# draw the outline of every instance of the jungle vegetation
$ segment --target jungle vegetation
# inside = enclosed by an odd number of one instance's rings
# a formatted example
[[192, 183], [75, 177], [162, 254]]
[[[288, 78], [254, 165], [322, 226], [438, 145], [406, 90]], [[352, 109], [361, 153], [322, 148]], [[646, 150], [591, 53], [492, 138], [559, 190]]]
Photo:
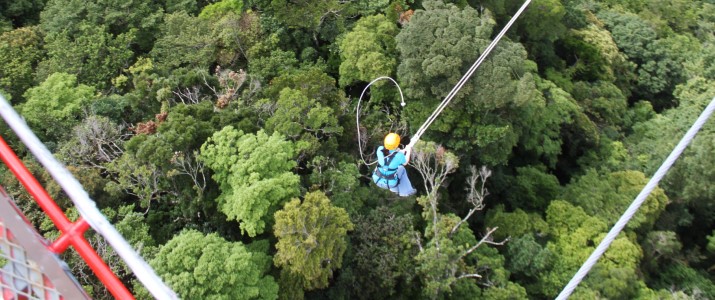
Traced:
[[[370, 179], [375, 150], [387, 132], [398, 132], [406, 143], [523, 2], [514, 0], [156, 0], [16, 0], [0, 2], [0, 90], [47, 146], [70, 169], [114, 225], [183, 299], [548, 299], [556, 296], [623, 212], [715, 93], [715, 4], [708, 0], [535, 0], [416, 146], [408, 172], [419, 193], [403, 199], [374, 185]], [[710, 120], [630, 223], [575, 292], [573, 299], [715, 299], [715, 120]], [[48, 239], [59, 234], [5, 167], [1, 168], [0, 183]], [[65, 195], [3, 122], [0, 132], [70, 216], [79, 215]], [[107, 244], [91, 231], [87, 237], [138, 298], [151, 297]], [[87, 291], [96, 299], [110, 299], [108, 292], [71, 250], [63, 256]], [[362, 104], [359, 126], [355, 124], [357, 99], [367, 83], [379, 76], [393, 76], [405, 92], [407, 106], [400, 106], [398, 90], [386, 80], [372, 86]]]

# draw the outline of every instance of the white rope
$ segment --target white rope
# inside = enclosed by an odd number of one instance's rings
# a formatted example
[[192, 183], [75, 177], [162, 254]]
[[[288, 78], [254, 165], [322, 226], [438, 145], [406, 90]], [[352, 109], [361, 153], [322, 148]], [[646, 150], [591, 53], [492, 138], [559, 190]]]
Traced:
[[50, 152], [31, 130], [25, 122], [5, 99], [0, 94], [0, 114], [16, 134], [61, 187], [73, 202], [80, 214], [95, 231], [104, 237], [117, 253], [127, 264], [139, 280], [156, 299], [178, 299], [177, 295], [156, 275], [154, 271], [113, 226], [109, 223], [105, 217], [98, 209], [94, 201], [90, 199], [87, 193], [82, 186], [66, 168], [52, 156]]
[[713, 112], [715, 109], [715, 99], [714, 97], [708, 106], [704, 110], [692, 126], [683, 137], [636, 198], [609, 232], [573, 277], [556, 299], [559, 300], [564, 300], [569, 297], [577, 286], [599, 259], [636, 212], [651, 192], [681, 154]]
[[404, 98], [403, 93], [399, 85], [393, 78], [386, 76], [381, 76], [371, 81], [363, 90], [359, 98], [356, 109], [356, 126], [358, 142], [359, 146], [359, 150], [362, 161], [368, 166], [376, 163], [377, 161], [372, 162], [368, 163], [363, 156], [363, 150], [361, 142], [361, 137], [359, 120], [360, 110], [360, 104], [365, 93], [371, 85], [380, 80], [386, 79], [392, 81], [395, 85], [400, 93], [401, 105], [403, 108], [406, 104]]
[[459, 91], [462, 87], [486, 58], [516, 20], [520, 15], [528, 6], [532, 0], [527, 0], [514, 15], [510, 20], [475, 62], [452, 89], [441, 103], [428, 119], [423, 124], [412, 137], [408, 147], [413, 146], [421, 137], [421, 136], [444, 109]]

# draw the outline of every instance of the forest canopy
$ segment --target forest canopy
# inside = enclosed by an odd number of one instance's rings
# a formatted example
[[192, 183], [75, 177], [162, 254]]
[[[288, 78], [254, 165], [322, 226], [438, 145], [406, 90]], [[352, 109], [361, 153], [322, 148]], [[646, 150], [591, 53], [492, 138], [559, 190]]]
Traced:
[[[715, 3], [704, 0], [636, 1], [590, 0], [534, 0], [478, 70], [415, 145], [407, 172], [418, 194], [404, 198], [376, 186], [371, 180], [377, 148], [389, 131], [400, 134], [405, 145], [521, 5], [517, 0], [299, 0], [128, 0], [18, 0], [0, 2], [0, 91], [53, 153], [69, 168], [116, 227], [182, 299], [215, 299], [546, 299], [557, 295], [643, 187], [688, 128], [715, 95]], [[715, 299], [715, 141], [715, 120], [710, 120], [573, 295], [579, 299]], [[9, 170], [1, 168], [0, 182], [33, 224], [49, 239], [58, 235]], [[71, 203], [4, 123], [0, 132], [67, 213], [77, 217]], [[62, 255], [92, 298], [111, 299], [111, 295], [73, 251]], [[151, 297], [106, 244], [100, 253], [138, 299]], [[402, 88], [407, 106], [400, 106], [400, 93], [390, 81], [371, 85], [357, 111], [359, 96], [368, 83], [380, 76], [391, 76]]]

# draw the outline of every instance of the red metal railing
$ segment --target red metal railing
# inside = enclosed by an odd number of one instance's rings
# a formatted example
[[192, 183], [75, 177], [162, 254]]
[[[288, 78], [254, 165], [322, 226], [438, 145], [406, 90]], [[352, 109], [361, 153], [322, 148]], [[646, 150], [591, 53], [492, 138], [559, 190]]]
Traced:
[[80, 217], [76, 222], [72, 223], [56, 203], [25, 166], [1, 136], [0, 137], [0, 157], [38, 204], [43, 211], [48, 215], [55, 225], [61, 231], [61, 236], [48, 247], [52, 251], [59, 254], [67, 249], [71, 245], [85, 261], [95, 274], [107, 288], [110, 293], [117, 299], [134, 299], [134, 297], [91, 246], [84, 237], [84, 233], [89, 227], [86, 221]]

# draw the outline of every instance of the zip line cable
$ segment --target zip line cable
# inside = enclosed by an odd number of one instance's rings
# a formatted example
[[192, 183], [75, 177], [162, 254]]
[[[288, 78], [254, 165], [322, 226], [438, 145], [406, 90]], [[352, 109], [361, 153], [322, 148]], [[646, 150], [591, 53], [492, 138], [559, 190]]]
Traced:
[[516, 20], [527, 7], [530, 4], [531, 0], [527, 0], [514, 15], [501, 31], [489, 45], [475, 62], [452, 89], [433, 113], [417, 131], [413, 136], [408, 146], [409, 147], [413, 146], [421, 137], [426, 130], [433, 122], [450, 102], [476, 70], [486, 58]]
[[686, 133], [670, 154], [624, 213], [610, 231], [580, 268], [556, 299], [561, 300], [567, 299], [578, 285], [608, 248], [643, 203], [647, 197], [681, 154], [713, 112], [715, 109], [715, 97], [714, 97], [692, 126]]
[[0, 115], [42, 165], [62, 188], [72, 201], [80, 214], [95, 231], [103, 236], [106, 240], [129, 267], [137, 278], [156, 299], [178, 299], [177, 295], [158, 277], [154, 271], [124, 238], [99, 210], [77, 179], [58, 161], [54, 157], [46, 147], [37, 137], [10, 104], [0, 94]]

